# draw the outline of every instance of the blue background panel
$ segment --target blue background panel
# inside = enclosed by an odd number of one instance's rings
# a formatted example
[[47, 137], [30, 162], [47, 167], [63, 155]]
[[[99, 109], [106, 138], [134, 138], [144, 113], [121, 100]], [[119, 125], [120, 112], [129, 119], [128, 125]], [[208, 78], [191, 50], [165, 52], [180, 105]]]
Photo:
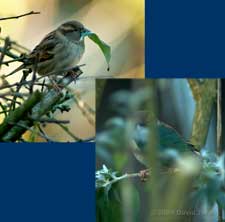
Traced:
[[22, 143], [20, 144], [0, 144], [0, 221], [5, 222], [11, 222], [20, 221], [24, 222], [47, 221], [64, 221], [68, 222], [81, 221], [94, 221], [95, 215], [95, 185], [94, 181], [95, 169], [95, 148], [94, 144], [74, 143], [56, 143], [30, 144]]
[[146, 2], [146, 76], [149, 77], [225, 77], [225, 0], [218, 0], [214, 1], [210, 0], [151, 0]]

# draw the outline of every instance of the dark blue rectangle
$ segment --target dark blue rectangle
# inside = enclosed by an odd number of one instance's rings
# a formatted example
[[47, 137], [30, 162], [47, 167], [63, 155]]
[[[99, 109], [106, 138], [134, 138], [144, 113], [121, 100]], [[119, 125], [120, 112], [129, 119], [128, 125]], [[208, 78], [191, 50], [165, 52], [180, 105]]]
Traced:
[[211, 0], [151, 0], [146, 2], [146, 77], [225, 77], [225, 0], [219, 0], [213, 1]]
[[25, 144], [19, 144], [0, 144], [0, 221], [9, 222], [21, 221], [26, 222], [35, 222], [64, 221], [68, 222], [80, 221], [78, 222], [94, 221], [95, 215], [95, 185], [94, 181], [95, 163], [95, 148], [93, 143], [69, 143], [65, 144], [61, 143]]

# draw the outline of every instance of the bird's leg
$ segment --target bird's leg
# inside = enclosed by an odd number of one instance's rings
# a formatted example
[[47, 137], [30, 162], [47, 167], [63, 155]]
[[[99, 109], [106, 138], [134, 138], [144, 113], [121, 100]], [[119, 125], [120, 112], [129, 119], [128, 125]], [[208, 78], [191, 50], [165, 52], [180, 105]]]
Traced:
[[[65, 73], [64, 78], [71, 78], [72, 80], [76, 81], [79, 76], [83, 73], [80, 69], [79, 67], [77, 67], [73, 68], [74, 69], [68, 71]], [[54, 76], [49, 76], [49, 79], [53, 86], [53, 88], [60, 92], [64, 87], [64, 85], [62, 84], [59, 83], [63, 81], [57, 81], [57, 80], [55, 76], [53, 77]]]
[[58, 84], [56, 79], [52, 76], [50, 76], [48, 77], [52, 85], [52, 88], [59, 92], [61, 92], [64, 87], [63, 86], [63, 85]]
[[148, 178], [150, 175], [150, 170], [148, 169], [144, 169], [146, 170], [142, 170], [139, 172], [139, 176], [142, 182], [146, 182]]
[[82, 72], [79, 67], [75, 67], [75, 68], [67, 72], [65, 76], [66, 77], [70, 76], [74, 81], [76, 83], [77, 78], [82, 74]]

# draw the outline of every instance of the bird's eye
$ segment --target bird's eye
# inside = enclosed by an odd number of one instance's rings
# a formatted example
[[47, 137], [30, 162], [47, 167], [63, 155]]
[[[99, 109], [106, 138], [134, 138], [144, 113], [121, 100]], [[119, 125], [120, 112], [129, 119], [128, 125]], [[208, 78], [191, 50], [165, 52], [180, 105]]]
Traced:
[[78, 29], [74, 29], [75, 32], [79, 30]]

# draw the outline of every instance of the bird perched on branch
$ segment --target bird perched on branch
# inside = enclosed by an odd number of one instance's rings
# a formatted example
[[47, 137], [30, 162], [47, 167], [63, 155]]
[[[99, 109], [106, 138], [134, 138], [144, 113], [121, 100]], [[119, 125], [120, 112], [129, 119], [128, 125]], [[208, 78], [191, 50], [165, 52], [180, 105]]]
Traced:
[[[181, 155], [185, 155], [194, 154], [198, 155], [198, 153], [192, 144], [189, 143], [180, 135], [179, 134], [175, 129], [168, 125], [160, 121], [157, 121], [158, 143], [158, 156], [160, 160], [163, 165], [170, 165], [176, 162]], [[134, 155], [138, 161], [147, 166], [148, 165], [148, 161], [146, 157], [149, 154], [145, 151], [148, 145], [149, 138], [151, 137], [151, 133], [148, 128], [147, 125], [143, 124], [137, 124], [134, 130], [134, 137], [133, 135], [134, 142], [131, 147]]]
[[[123, 90], [116, 91], [110, 98], [110, 106], [112, 110], [117, 117], [112, 118], [111, 120], [107, 122], [107, 127], [104, 133], [104, 138], [101, 134], [98, 140], [99, 144], [103, 146], [126, 147], [131, 149], [136, 159], [141, 163], [148, 166], [149, 162], [148, 160], [149, 150], [149, 142], [154, 139], [156, 142], [157, 157], [162, 165], [166, 166], [170, 166], [177, 162], [180, 157], [187, 154], [188, 155], [197, 154], [194, 146], [187, 141], [172, 127], [158, 120], [154, 123], [149, 122], [149, 111], [140, 109], [149, 99], [150, 92], [146, 89], [142, 89], [134, 92]], [[155, 124], [155, 132], [150, 131], [149, 125]], [[157, 134], [157, 138], [155, 138], [155, 133]]]
[[50, 73], [59, 72], [66, 69], [72, 68], [78, 64], [84, 53], [85, 49], [84, 37], [91, 33], [84, 25], [77, 21], [69, 21], [59, 26], [57, 29], [56, 29], [45, 36], [43, 40], [34, 48], [32, 52], [28, 55], [26, 64], [24, 64], [19, 67], [11, 73], [6, 76], [6, 77], [22, 69], [27, 68], [35, 69], [39, 75], [46, 75]]

